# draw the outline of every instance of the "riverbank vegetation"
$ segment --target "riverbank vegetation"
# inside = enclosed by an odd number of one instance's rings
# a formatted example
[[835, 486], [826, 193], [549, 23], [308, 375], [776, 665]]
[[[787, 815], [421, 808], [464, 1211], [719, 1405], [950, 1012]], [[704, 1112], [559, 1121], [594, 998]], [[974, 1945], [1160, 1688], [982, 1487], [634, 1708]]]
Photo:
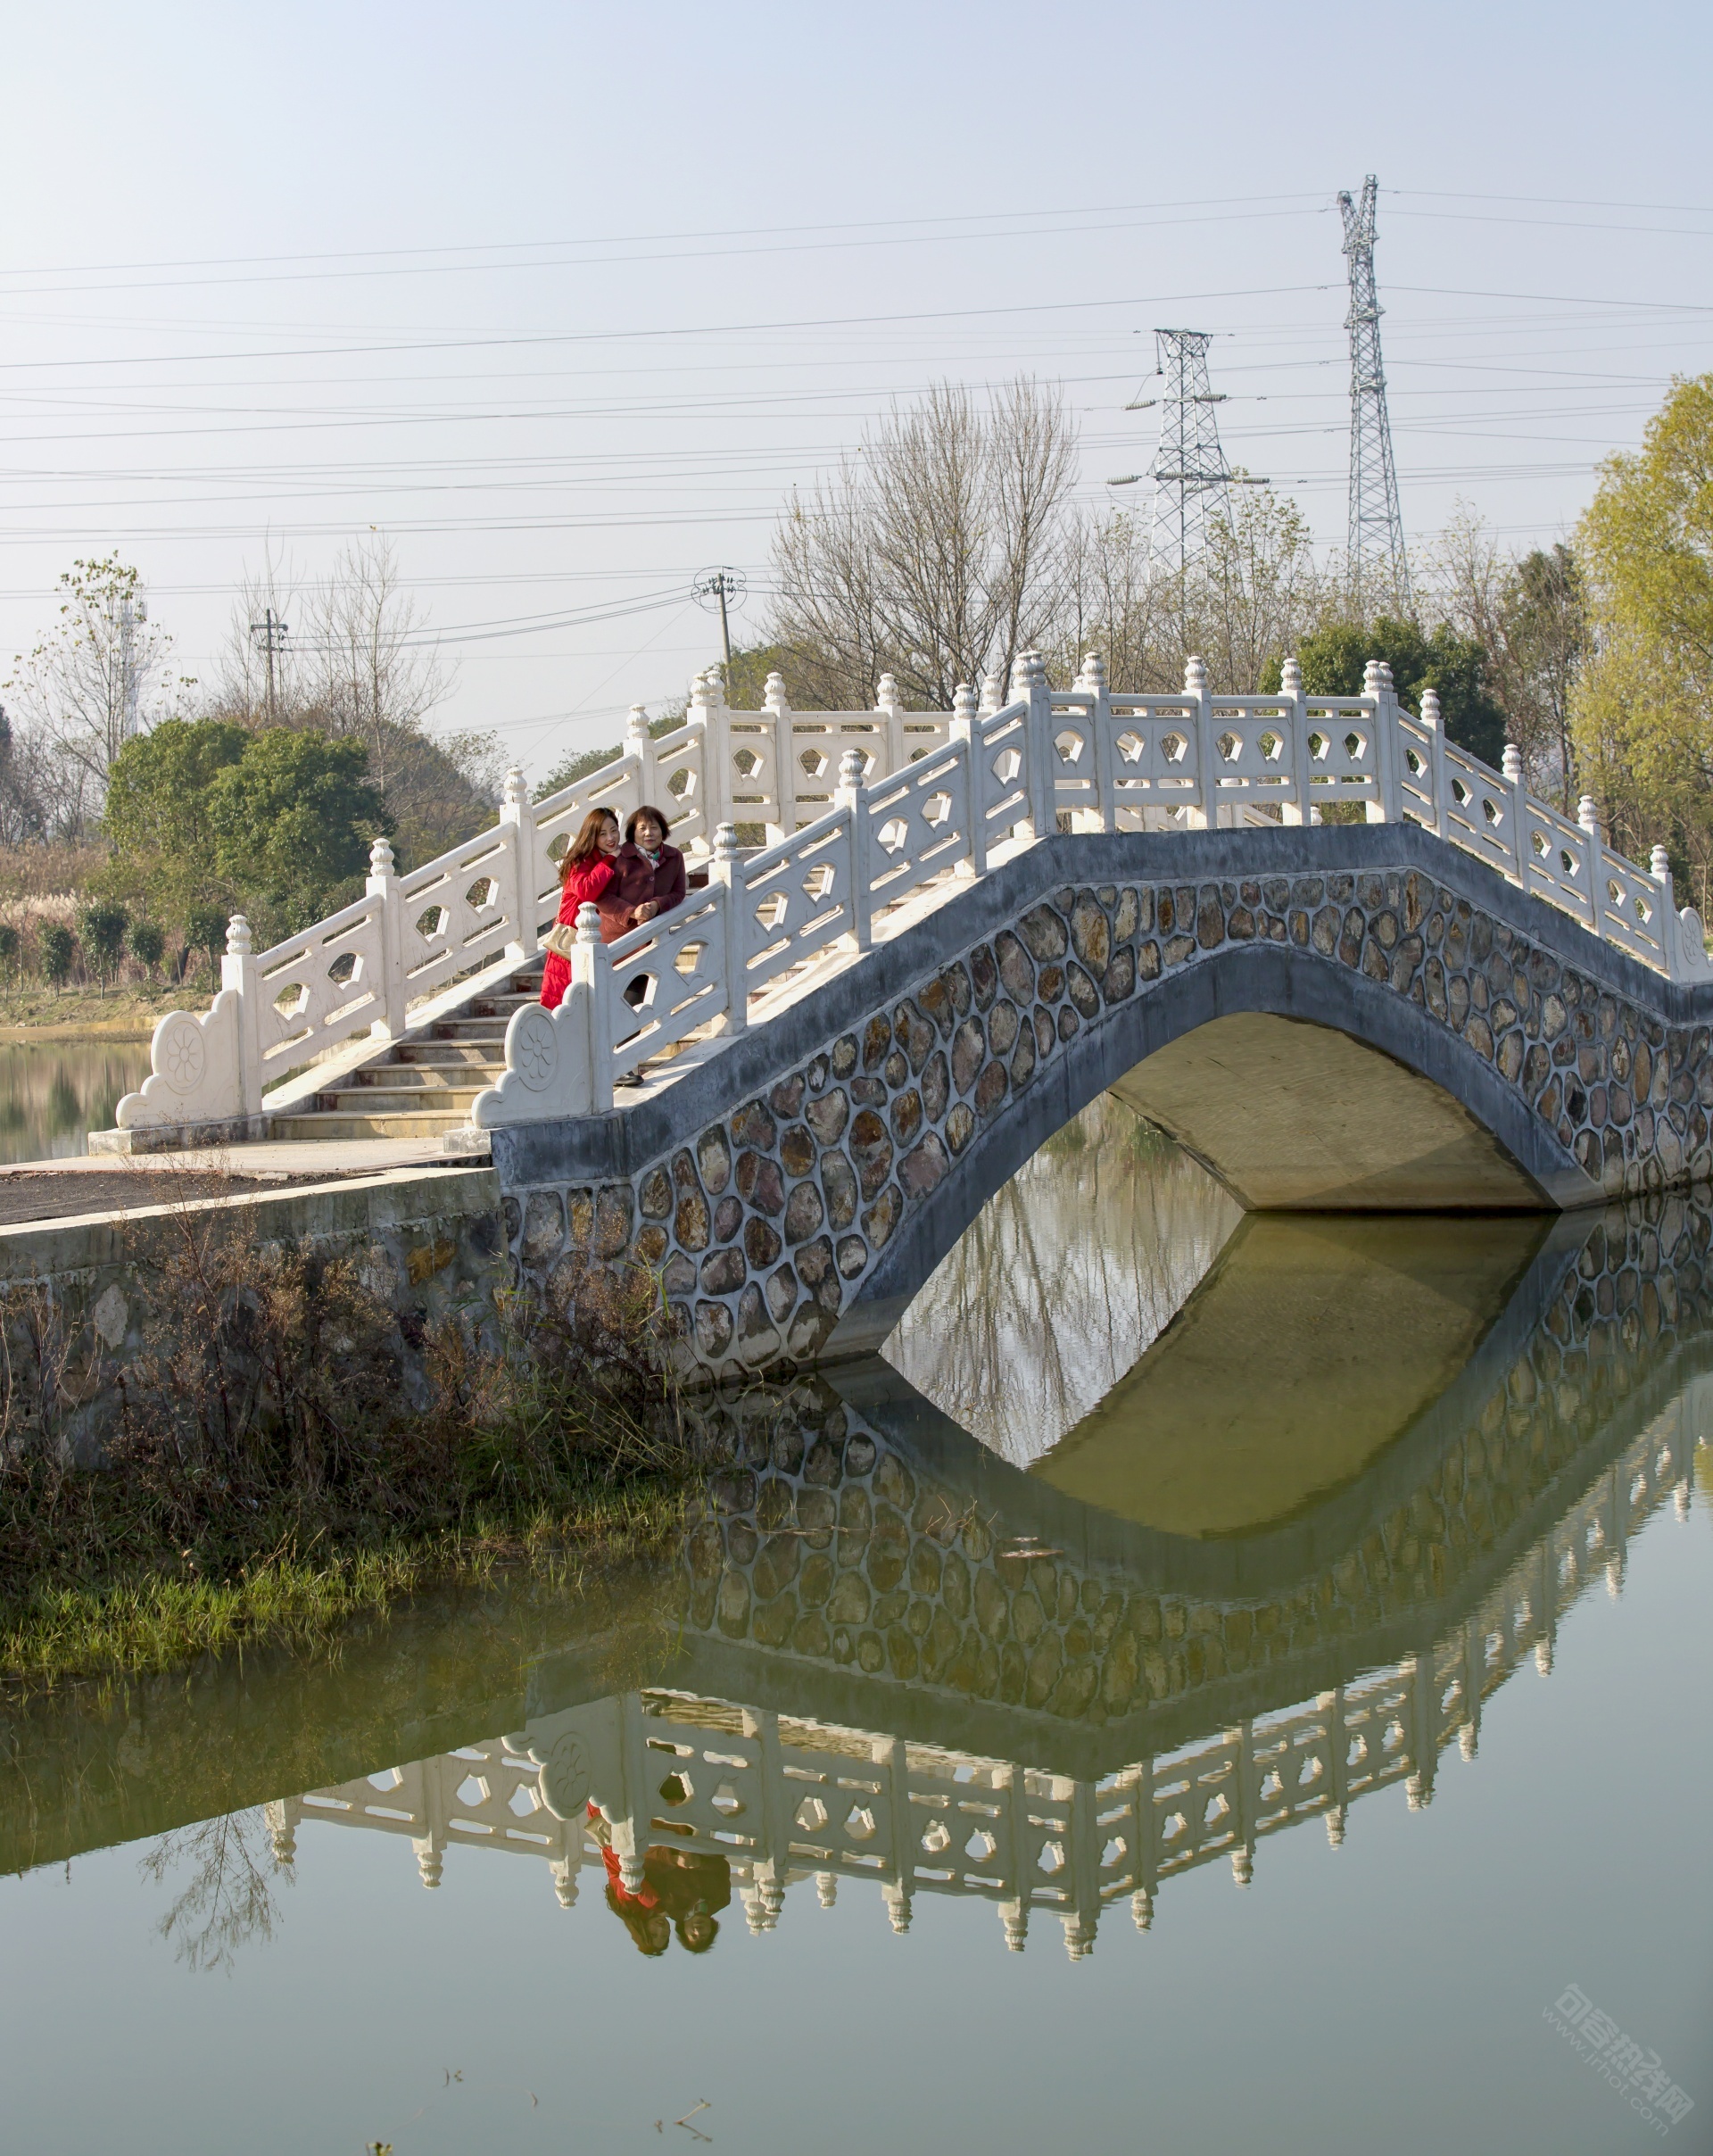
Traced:
[[[557, 1311], [512, 1297], [501, 1307], [474, 1300], [428, 1325], [396, 1314], [357, 1258], [257, 1243], [240, 1218], [183, 1208], [164, 1223], [141, 1342], [118, 1361], [43, 1288], [8, 1297], [0, 1412], [0, 1681], [42, 1684], [105, 1672], [149, 1671], [249, 1641], [327, 1642], [348, 1619], [438, 1582], [512, 1566], [614, 1561], [670, 1535], [691, 1454], [654, 1281], [592, 1267]], [[102, 1402], [103, 1464], [74, 1465], [68, 1448], [89, 1444], [91, 1401]]]

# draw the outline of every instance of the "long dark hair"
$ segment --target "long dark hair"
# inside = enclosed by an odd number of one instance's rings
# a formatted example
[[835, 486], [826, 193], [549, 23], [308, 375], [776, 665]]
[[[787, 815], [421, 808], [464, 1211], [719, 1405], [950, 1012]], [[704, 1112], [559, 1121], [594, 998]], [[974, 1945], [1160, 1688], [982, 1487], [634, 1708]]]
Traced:
[[644, 803], [632, 812], [624, 827], [624, 836], [626, 843], [635, 843], [635, 828], [643, 818], [652, 818], [661, 829], [663, 845], [669, 834], [671, 826], [666, 816], [658, 808]]
[[609, 808], [595, 808], [589, 811], [573, 843], [567, 850], [559, 865], [562, 885], [573, 868], [596, 857], [600, 851], [600, 836], [607, 822], [617, 823], [616, 813]]

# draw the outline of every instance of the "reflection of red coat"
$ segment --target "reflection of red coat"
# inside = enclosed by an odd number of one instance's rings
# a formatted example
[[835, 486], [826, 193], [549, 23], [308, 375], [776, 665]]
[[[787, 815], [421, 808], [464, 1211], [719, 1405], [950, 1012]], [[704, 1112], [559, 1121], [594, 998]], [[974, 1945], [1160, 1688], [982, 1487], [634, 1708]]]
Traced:
[[[597, 856], [574, 867], [565, 879], [561, 902], [557, 916], [557, 925], [575, 926], [581, 905], [597, 903], [616, 876], [615, 860], [610, 857]], [[556, 952], [549, 952], [545, 961], [541, 995], [542, 1005], [551, 1010], [561, 1003], [570, 979], [569, 961]]]

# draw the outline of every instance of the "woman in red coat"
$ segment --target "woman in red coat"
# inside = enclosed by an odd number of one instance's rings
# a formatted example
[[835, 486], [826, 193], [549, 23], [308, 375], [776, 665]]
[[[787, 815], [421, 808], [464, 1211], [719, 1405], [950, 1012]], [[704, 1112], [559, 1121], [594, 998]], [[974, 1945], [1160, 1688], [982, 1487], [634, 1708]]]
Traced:
[[[562, 897], [555, 925], [575, 928], [579, 909], [585, 903], [599, 904], [615, 880], [621, 842], [618, 820], [611, 809], [591, 809], [573, 843], [561, 861]], [[549, 1010], [559, 1008], [570, 981], [570, 960], [550, 949], [544, 965], [541, 1001]]]

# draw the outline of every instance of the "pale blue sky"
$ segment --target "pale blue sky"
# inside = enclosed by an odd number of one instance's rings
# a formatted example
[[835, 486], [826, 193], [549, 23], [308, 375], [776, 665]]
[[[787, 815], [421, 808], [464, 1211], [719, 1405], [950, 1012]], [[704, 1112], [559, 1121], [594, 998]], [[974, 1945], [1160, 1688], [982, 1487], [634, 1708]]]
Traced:
[[[34, 641], [69, 560], [116, 546], [141, 567], [190, 671], [207, 672], [240, 577], [268, 548], [313, 576], [352, 531], [387, 530], [422, 604], [446, 627], [660, 598], [719, 559], [765, 577], [771, 520], [790, 485], [813, 483], [888, 400], [943, 376], [982, 385], [1023, 369], [1062, 381], [1082, 425], [1084, 493], [1148, 461], [1148, 421], [1125, 416], [1162, 322], [1211, 328], [1229, 451], [1295, 494], [1328, 542], [1344, 528], [1346, 387], [1336, 190], [1378, 172], [1384, 335], [1407, 524], [1429, 534], [1461, 494], [1516, 540], [1550, 537], [1574, 520], [1600, 455], [1634, 442], [1672, 372], [1707, 369], [1713, 314], [1713, 190], [1705, 180], [1709, 12], [1691, 5], [1282, 9], [950, 8], [212, 7], [13, 11], [7, 25], [0, 253], [0, 654]], [[712, 626], [691, 608], [655, 609], [454, 645], [461, 671], [449, 720], [493, 726], [534, 769], [613, 730], [625, 702], [671, 694], [712, 651]]]

